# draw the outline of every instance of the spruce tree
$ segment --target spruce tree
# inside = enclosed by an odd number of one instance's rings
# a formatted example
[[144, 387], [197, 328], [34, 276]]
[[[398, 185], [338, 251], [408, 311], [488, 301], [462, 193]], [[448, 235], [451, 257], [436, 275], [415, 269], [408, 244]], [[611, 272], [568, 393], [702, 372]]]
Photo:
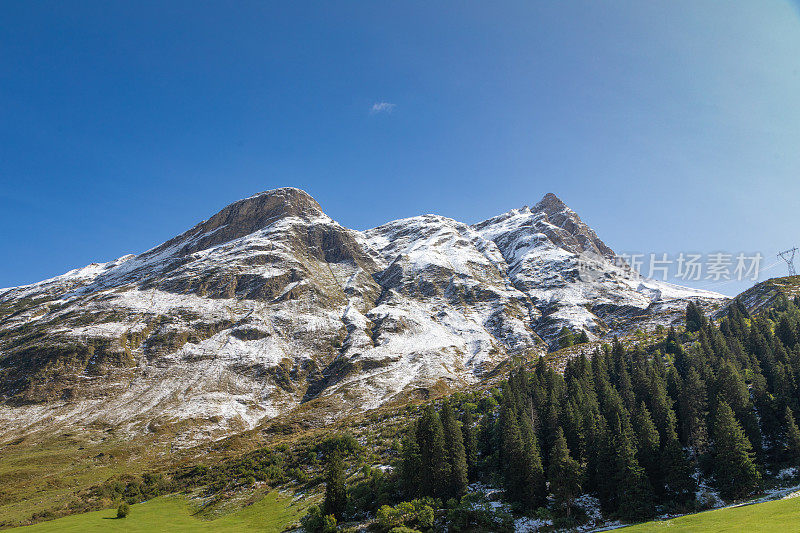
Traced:
[[686, 327], [687, 331], [692, 332], [700, 331], [706, 324], [706, 319], [700, 308], [695, 303], [690, 301], [686, 310]]
[[794, 466], [800, 466], [800, 433], [793, 414], [790, 408], [786, 406], [784, 416], [784, 420], [786, 439], [786, 450], [787, 458]]
[[595, 421], [592, 427], [591, 441], [595, 443], [594, 453], [590, 453], [587, 462], [587, 472], [590, 485], [598, 495], [603, 510], [608, 513], [614, 512], [617, 504], [614, 482], [615, 472], [615, 458], [613, 437], [607, 426], [605, 418], [600, 416]]
[[509, 401], [504, 401], [501, 407], [500, 420], [499, 424], [501, 433], [501, 463], [503, 465], [504, 483], [509, 500], [518, 502], [523, 499], [524, 489], [524, 476], [520, 468], [524, 455], [522, 437], [516, 415]]
[[685, 508], [694, 500], [697, 483], [692, 475], [692, 465], [685, 455], [678, 439], [674, 438], [662, 444], [660, 464], [661, 468], [661, 480], [663, 484], [663, 498], [681, 508]]
[[742, 428], [736, 419], [733, 411], [727, 403], [723, 401], [717, 405], [714, 413], [713, 434], [713, 470], [716, 485], [723, 497], [727, 499], [739, 499], [750, 495], [758, 489], [761, 481], [761, 477], [753, 461], [752, 448]]
[[567, 327], [563, 327], [559, 334], [559, 348], [565, 348], [573, 346], [575, 343], [574, 337], [571, 331]]
[[417, 440], [419, 424], [418, 419], [406, 433], [402, 441], [401, 448], [400, 478], [403, 491], [409, 496], [409, 499], [423, 495], [422, 489], [423, 485], [422, 466], [421, 454]]
[[645, 470], [652, 486], [657, 492], [663, 483], [661, 479], [660, 454], [660, 436], [643, 401], [634, 412], [632, 418], [632, 424], [636, 435], [637, 445], [637, 458], [640, 464]]
[[797, 344], [798, 340], [796, 336], [795, 330], [792, 326], [789, 317], [785, 315], [781, 317], [781, 318], [776, 327], [775, 333], [785, 347], [791, 349]]
[[454, 415], [453, 410], [449, 402], [445, 401], [442, 405], [441, 412], [441, 417], [447, 454], [447, 460], [449, 468], [449, 478], [447, 485], [446, 495], [451, 498], [459, 498], [466, 492], [468, 480], [467, 477], [467, 466], [463, 435], [459, 424]]
[[687, 374], [683, 389], [683, 394], [680, 400], [683, 442], [690, 447], [699, 455], [705, 454], [708, 448], [708, 441], [709, 437], [707, 424], [708, 406], [708, 401], [706, 387], [700, 375], [695, 368], [690, 368]]
[[548, 472], [549, 488], [553, 495], [557, 507], [564, 510], [567, 517], [571, 514], [572, 501], [581, 493], [581, 468], [579, 463], [571, 457], [562, 429], [558, 427], [557, 436], [551, 454]]
[[478, 443], [472, 410], [467, 408], [464, 412], [462, 420], [462, 430], [464, 443], [464, 447], [467, 466], [467, 477], [469, 481], [475, 481], [477, 472], [477, 459]]
[[652, 517], [654, 513], [654, 505], [652, 489], [645, 472], [636, 459], [635, 454], [635, 448], [632, 437], [626, 432], [622, 432], [613, 438], [615, 459], [615, 469], [613, 481], [615, 486], [616, 511], [619, 516], [625, 520], [640, 520]]
[[526, 509], [530, 510], [540, 505], [544, 498], [544, 478], [542, 465], [538, 447], [533, 433], [529, 425], [523, 433], [509, 394], [504, 394], [504, 401], [501, 407], [500, 428], [502, 433], [501, 440], [501, 455], [502, 459], [504, 484], [508, 499]]
[[329, 453], [326, 459], [326, 486], [324, 504], [324, 515], [333, 515], [337, 520], [341, 520], [342, 516], [346, 509], [347, 503], [347, 493], [345, 483], [344, 463], [342, 458], [341, 451], [337, 449], [333, 449]]
[[733, 410], [736, 417], [745, 432], [754, 452], [759, 456], [763, 453], [761, 429], [756, 416], [747, 386], [741, 374], [732, 362], [724, 361], [719, 370], [717, 382], [717, 401], [724, 401]]
[[448, 493], [450, 477], [450, 471], [444, 435], [444, 430], [439, 416], [431, 405], [427, 405], [423, 411], [418, 424], [417, 433], [417, 443], [420, 455], [420, 481], [423, 494], [440, 498], [446, 497]]

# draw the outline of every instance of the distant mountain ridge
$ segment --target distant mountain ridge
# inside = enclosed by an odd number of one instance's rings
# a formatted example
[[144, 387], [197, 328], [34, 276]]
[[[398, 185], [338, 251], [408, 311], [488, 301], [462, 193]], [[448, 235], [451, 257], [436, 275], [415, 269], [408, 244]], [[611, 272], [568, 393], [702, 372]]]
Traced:
[[345, 228], [327, 216], [313, 197], [296, 188], [281, 188], [240, 200], [184, 233], [144, 253], [78, 269], [39, 283], [0, 292], [0, 437], [37, 426], [96, 425], [121, 428], [135, 434], [169, 424], [188, 439], [215, 438], [314, 401], [331, 403], [331, 418], [367, 409], [434, 387], [458, 387], [477, 382], [511, 356], [540, 354], [553, 347], [563, 326], [597, 338], [678, 320], [689, 299], [714, 309], [726, 302], [725, 296], [631, 276], [630, 271], [615, 264], [615, 254], [580, 217], [552, 193], [531, 207], [512, 210], [472, 226], [434, 214], [399, 220], [362, 232]]

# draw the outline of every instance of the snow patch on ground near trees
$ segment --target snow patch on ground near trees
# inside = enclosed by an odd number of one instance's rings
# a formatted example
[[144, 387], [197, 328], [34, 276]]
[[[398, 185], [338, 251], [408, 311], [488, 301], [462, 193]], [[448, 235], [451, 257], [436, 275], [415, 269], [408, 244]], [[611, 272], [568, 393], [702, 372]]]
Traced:
[[[583, 494], [574, 500], [573, 504], [582, 510], [586, 515], [587, 519], [585, 523], [568, 530], [573, 533], [581, 533], [593, 531], [599, 531], [603, 529], [611, 529], [623, 525], [618, 521], [604, 521], [600, 508], [600, 503], [597, 498], [588, 494]], [[526, 517], [520, 517], [515, 520], [515, 533], [524, 533], [535, 532], [545, 528], [551, 528], [553, 524], [553, 520], [549, 519]]]
[[760, 503], [773, 500], [793, 498], [800, 489], [800, 485], [795, 485], [790, 487], [778, 487], [765, 491], [763, 495], [757, 499], [745, 502], [735, 503], [726, 507], [736, 507]]
[[691, 475], [697, 484], [697, 489], [695, 493], [695, 500], [701, 509], [713, 509], [722, 507], [726, 504], [722, 499], [718, 491], [714, 490], [701, 475], [698, 469]]
[[549, 519], [545, 519], [525, 517], [514, 519], [514, 529], [515, 533], [529, 533], [536, 532], [543, 528], [552, 526], [553, 522]]

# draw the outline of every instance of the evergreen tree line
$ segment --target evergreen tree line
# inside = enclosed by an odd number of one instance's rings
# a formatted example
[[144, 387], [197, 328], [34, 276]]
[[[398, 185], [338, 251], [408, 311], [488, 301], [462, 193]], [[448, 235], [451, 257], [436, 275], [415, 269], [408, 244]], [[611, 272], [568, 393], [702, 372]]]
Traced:
[[[404, 497], [458, 498], [466, 492], [468, 482], [479, 480], [502, 485], [507, 499], [520, 511], [531, 511], [552, 501], [555, 510], [569, 517], [575, 497], [587, 492], [598, 497], [605, 513], [627, 520], [645, 519], [655, 515], [656, 509], [686, 511], [694, 509], [698, 473], [730, 501], [758, 493], [765, 476], [785, 467], [800, 465], [800, 436], [796, 415], [800, 410], [800, 301], [780, 297], [768, 311], [751, 317], [740, 302], [733, 302], [722, 319], [710, 320], [695, 303], [686, 308], [686, 331], [669, 330], [664, 338], [650, 345], [623, 346], [618, 340], [568, 361], [563, 375], [551, 369], [541, 358], [532, 371], [514, 370], [502, 387], [477, 404], [426, 406], [404, 437], [399, 474]], [[564, 345], [571, 345], [569, 334], [563, 332]]]

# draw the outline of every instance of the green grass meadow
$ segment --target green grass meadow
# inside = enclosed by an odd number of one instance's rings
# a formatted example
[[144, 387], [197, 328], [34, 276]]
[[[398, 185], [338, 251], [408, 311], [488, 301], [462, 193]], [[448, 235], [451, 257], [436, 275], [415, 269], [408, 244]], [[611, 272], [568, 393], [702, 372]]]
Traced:
[[771, 532], [780, 533], [800, 533], [800, 497], [787, 499], [709, 511], [664, 521], [655, 521], [624, 528], [623, 531], [632, 533], [659, 532], [690, 532], [695, 533], [712, 532], [716, 533], [729, 532], [767, 533]]
[[128, 517], [123, 519], [116, 519], [116, 509], [111, 509], [69, 516], [55, 520], [14, 529], [26, 533], [47, 533], [51, 532], [68, 533], [117, 532], [142, 533], [170, 531], [170, 533], [187, 532], [213, 532], [217, 533], [257, 531], [279, 533], [298, 521], [304, 509], [303, 505], [275, 493], [270, 493], [255, 503], [237, 511], [212, 520], [196, 517], [196, 510], [185, 497], [176, 495], [160, 497], [140, 504], [132, 505]]

